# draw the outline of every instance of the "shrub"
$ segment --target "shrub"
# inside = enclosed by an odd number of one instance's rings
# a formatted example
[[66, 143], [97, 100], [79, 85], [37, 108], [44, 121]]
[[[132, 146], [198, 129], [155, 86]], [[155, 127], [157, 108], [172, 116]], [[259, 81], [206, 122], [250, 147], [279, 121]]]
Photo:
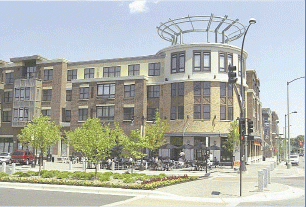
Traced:
[[16, 172], [12, 175], [18, 175], [20, 177], [30, 177], [31, 175], [32, 174], [21, 172], [23, 171], [20, 171]]
[[134, 183], [136, 180], [135, 179], [131, 177], [132, 178], [125, 178], [123, 179], [123, 183]]
[[112, 174], [113, 179], [124, 179], [126, 174], [127, 175], [129, 174], [127, 174], [113, 173], [115, 174]]
[[37, 172], [35, 171], [27, 171], [27, 173], [31, 176], [38, 176], [39, 174], [38, 170]]
[[23, 172], [22, 171], [18, 171], [12, 174], [13, 175], [18, 175], [18, 176], [23, 174]]
[[101, 182], [110, 181], [110, 176], [104, 175], [102, 177], [101, 175], [99, 179]]
[[68, 178], [72, 173], [67, 171], [64, 171], [56, 175], [57, 178], [60, 179]]
[[4, 172], [0, 172], [0, 177], [4, 177], [9, 176], [8, 174]]
[[101, 174], [103, 174], [109, 176], [110, 176], [114, 173], [110, 172], [105, 172]]
[[41, 175], [42, 178], [51, 178], [55, 177], [54, 173], [50, 171], [47, 171], [42, 174]]
[[73, 177], [74, 177], [79, 180], [90, 180], [94, 177], [95, 173], [78, 172], [77, 172], [75, 172], [70, 175]]

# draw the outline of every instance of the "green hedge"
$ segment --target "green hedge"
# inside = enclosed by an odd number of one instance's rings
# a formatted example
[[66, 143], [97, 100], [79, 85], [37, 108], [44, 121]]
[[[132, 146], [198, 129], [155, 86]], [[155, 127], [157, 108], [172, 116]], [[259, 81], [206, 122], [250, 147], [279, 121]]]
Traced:
[[[5, 173], [0, 173], [0, 181], [5, 182], [11, 182], [34, 183], [48, 184], [67, 185], [85, 186], [108, 187], [126, 188], [133, 189], [144, 189], [148, 190], [188, 181], [196, 180], [198, 177], [190, 177], [186, 175], [182, 176], [166, 176], [166, 174], [162, 173], [158, 175], [147, 175], [143, 173], [133, 173], [129, 174], [125, 173], [122, 174], [118, 173], [107, 172], [103, 173], [97, 173], [97, 179], [94, 178], [95, 173], [91, 172], [73, 172], [53, 170], [49, 171], [43, 170], [40, 173], [40, 177], [37, 176], [38, 172], [31, 171], [25, 172], [17, 172], [13, 174], [16, 176], [10, 176]], [[122, 183], [115, 184], [110, 182], [113, 179], [118, 179], [122, 180]], [[143, 182], [140, 184], [135, 182], [138, 180]]]

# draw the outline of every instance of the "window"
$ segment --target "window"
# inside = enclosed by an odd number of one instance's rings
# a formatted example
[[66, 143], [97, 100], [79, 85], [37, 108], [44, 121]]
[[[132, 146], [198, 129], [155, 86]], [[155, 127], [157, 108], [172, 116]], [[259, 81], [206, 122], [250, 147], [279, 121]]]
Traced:
[[128, 108], [123, 108], [124, 111], [123, 120], [133, 120], [134, 116], [134, 108], [132, 107]]
[[93, 78], [94, 78], [94, 68], [86, 68], [84, 71], [84, 79]]
[[220, 82], [220, 95], [221, 97], [226, 96], [226, 83], [224, 82]]
[[227, 63], [228, 61], [227, 67], [229, 65], [233, 65], [233, 55], [232, 54], [228, 54], [227, 59]]
[[158, 98], [160, 95], [160, 87], [159, 85], [156, 85], [152, 86], [148, 86], [148, 97], [151, 98]]
[[211, 86], [210, 82], [203, 82], [203, 95], [206, 96], [210, 96], [210, 90]]
[[228, 84], [228, 96], [231, 97], [233, 96], [233, 84], [229, 83]]
[[180, 73], [185, 71], [185, 54], [184, 52], [181, 52], [177, 53], [173, 53], [171, 56], [171, 73]]
[[80, 88], [79, 89], [79, 95], [80, 99], [88, 99], [89, 97], [89, 87], [82, 87]]
[[71, 101], [72, 99], [72, 90], [66, 90], [66, 101]]
[[12, 118], [12, 112], [10, 111], [3, 111], [3, 122], [11, 122]]
[[8, 92], [4, 92], [4, 102], [7, 103], [12, 102], [13, 98], [13, 91], [6, 91]]
[[77, 79], [77, 69], [73, 69], [75, 70], [68, 70], [67, 75], [67, 81], [71, 81], [72, 80]]
[[226, 106], [220, 106], [220, 120], [226, 120]]
[[225, 69], [225, 57], [224, 53], [219, 53], [219, 71], [222, 72], [226, 72]]
[[24, 116], [24, 110], [25, 109], [21, 108], [19, 110], [19, 121], [22, 121]]
[[45, 81], [49, 80], [53, 80], [53, 69], [47, 69], [45, 70], [44, 71], [44, 79]]
[[97, 86], [97, 94], [98, 96], [102, 96], [104, 98], [115, 98], [115, 83], [110, 83], [112, 84], [102, 84]]
[[26, 87], [25, 90], [25, 100], [30, 100], [30, 87]]
[[148, 108], [147, 111], [147, 119], [148, 121], [152, 121], [156, 119], [155, 118], [156, 108]]
[[209, 71], [211, 70], [210, 57], [210, 52], [204, 52], [203, 55], [203, 60], [204, 58], [203, 65], [203, 70], [205, 71]]
[[233, 120], [233, 107], [228, 107], [228, 120]]
[[194, 96], [200, 96], [201, 94], [201, 82], [194, 82]]
[[23, 101], [25, 97], [25, 88], [20, 88], [20, 100]]
[[130, 97], [134, 97], [135, 95], [135, 84], [131, 84], [133, 85], [125, 85], [124, 88], [124, 97], [126, 98]]
[[185, 68], [185, 54], [183, 53], [182, 52], [179, 56], [179, 72], [184, 72]]
[[15, 108], [14, 111], [14, 121], [17, 121], [18, 119], [18, 113], [19, 115], [18, 110], [18, 109]]
[[201, 53], [199, 52], [195, 52], [194, 55], [194, 71], [201, 71]]
[[204, 105], [203, 108], [203, 119], [206, 120], [210, 120], [210, 105]]
[[35, 66], [33, 67], [27, 67], [27, 75], [26, 73], [27, 79], [28, 79], [37, 77], [36, 76], [36, 67]]
[[20, 96], [20, 89], [19, 88], [15, 88], [15, 100], [18, 101]]
[[184, 82], [180, 82], [179, 84], [178, 82], [178, 95], [180, 96], [184, 96]]
[[134, 64], [136, 65], [129, 65], [128, 68], [128, 76], [134, 76], [139, 75], [140, 71], [140, 65], [138, 64]]
[[[14, 121], [24, 121], [28, 120], [29, 112], [28, 113], [28, 108], [14, 108]], [[6, 118], [11, 119], [11, 114], [5, 114], [9, 117]]]
[[241, 76], [241, 56], [239, 56], [238, 59], [238, 76]]
[[71, 110], [65, 110], [65, 122], [70, 122], [71, 120]]
[[171, 86], [171, 96], [176, 96], [176, 83], [172, 83]]
[[176, 118], [176, 107], [174, 106], [172, 106], [171, 109], [170, 119], [173, 120], [177, 119]]
[[14, 81], [14, 77], [13, 72], [9, 73], [6, 73], [5, 76], [7, 85], [9, 83], [13, 83]]
[[120, 77], [121, 69], [121, 67], [120, 66], [117, 66], [113, 67], [104, 67], [103, 70], [103, 77]]
[[28, 120], [29, 113], [28, 112], [28, 108], [24, 108], [24, 120]]
[[86, 108], [82, 108], [84, 109], [79, 109], [79, 121], [83, 121], [87, 120], [88, 114], [88, 109]]
[[184, 119], [184, 106], [178, 106], [178, 119]]
[[210, 71], [211, 70], [210, 59], [210, 52], [200, 51], [196, 51], [198, 52], [194, 52], [193, 57], [194, 58], [193, 63], [194, 64], [193, 69], [194, 72], [206, 71]]
[[194, 119], [201, 119], [201, 105], [194, 105]]
[[52, 89], [47, 89], [43, 90], [43, 101], [51, 101], [52, 97]]
[[114, 118], [114, 111], [115, 107], [113, 106], [97, 106], [96, 109], [97, 117], [103, 120], [113, 120]]
[[51, 110], [49, 109], [44, 109], [46, 110], [41, 110], [42, 115], [45, 116], [51, 117]]
[[159, 76], [160, 74], [160, 63], [149, 63], [149, 71], [148, 75], [151, 76]]

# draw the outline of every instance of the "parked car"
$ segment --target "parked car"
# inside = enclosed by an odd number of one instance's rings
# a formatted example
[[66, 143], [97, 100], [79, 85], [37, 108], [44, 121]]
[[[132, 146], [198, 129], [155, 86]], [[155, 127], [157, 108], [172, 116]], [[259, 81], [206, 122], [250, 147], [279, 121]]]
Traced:
[[300, 156], [304, 157], [304, 152], [300, 152], [302, 153], [299, 153], [299, 157]]
[[1, 154], [0, 152], [0, 163], [6, 162], [4, 163], [10, 164], [12, 162], [11, 159], [11, 153], [6, 152], [2, 152]]
[[22, 163], [27, 165], [34, 159], [34, 155], [29, 151], [25, 150], [18, 150], [14, 152], [13, 153], [11, 157], [12, 162], [15, 163]]
[[299, 165], [299, 156], [296, 154], [292, 155], [290, 155], [290, 161], [292, 165], [295, 164], [295, 165]]

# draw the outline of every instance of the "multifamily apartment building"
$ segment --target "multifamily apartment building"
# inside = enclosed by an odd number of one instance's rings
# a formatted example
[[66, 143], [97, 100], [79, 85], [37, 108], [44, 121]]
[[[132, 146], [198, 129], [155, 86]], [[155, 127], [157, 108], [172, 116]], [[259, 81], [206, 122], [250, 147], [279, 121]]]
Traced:
[[[262, 152], [261, 145], [262, 134], [261, 129], [261, 105], [259, 97], [259, 81], [254, 70], [241, 72], [242, 67], [246, 68], [247, 52], [243, 53], [241, 66], [240, 48], [229, 44], [222, 39], [222, 42], [213, 42], [183, 44], [181, 39], [174, 35], [172, 45], [158, 51], [155, 55], [76, 62], [70, 62], [65, 59], [48, 59], [38, 55], [23, 57], [11, 58], [10, 62], [0, 61], [1, 83], [0, 87], [1, 105], [0, 151], [12, 151], [22, 147], [19, 143], [17, 137], [21, 130], [32, 117], [41, 113], [50, 117], [56, 124], [60, 124], [63, 130], [73, 130], [81, 126], [88, 118], [99, 117], [103, 123], [112, 123], [117, 122], [127, 135], [133, 129], [140, 129], [142, 125], [153, 121], [156, 109], [160, 110], [160, 117], [168, 122], [168, 129], [165, 135], [166, 142], [178, 146], [185, 144], [196, 145], [200, 143], [218, 146], [222, 148], [224, 142], [228, 137], [230, 123], [240, 117], [240, 110], [238, 102], [238, 96], [232, 85], [228, 83], [228, 65], [237, 66], [237, 85], [238, 89], [242, 77], [246, 103], [246, 113], [254, 122], [255, 128], [254, 140], [250, 142], [249, 155], [253, 159], [261, 159]], [[51, 154], [58, 156], [66, 156], [70, 154], [68, 146], [62, 141], [52, 147]], [[214, 155], [219, 162], [231, 162], [233, 158], [230, 153], [225, 150], [215, 150]], [[186, 159], [193, 160], [198, 156], [193, 149], [185, 151]], [[180, 150], [172, 150], [170, 157], [176, 159]], [[166, 151], [160, 150], [160, 156], [169, 156]], [[158, 31], [167, 32], [163, 28]]]

